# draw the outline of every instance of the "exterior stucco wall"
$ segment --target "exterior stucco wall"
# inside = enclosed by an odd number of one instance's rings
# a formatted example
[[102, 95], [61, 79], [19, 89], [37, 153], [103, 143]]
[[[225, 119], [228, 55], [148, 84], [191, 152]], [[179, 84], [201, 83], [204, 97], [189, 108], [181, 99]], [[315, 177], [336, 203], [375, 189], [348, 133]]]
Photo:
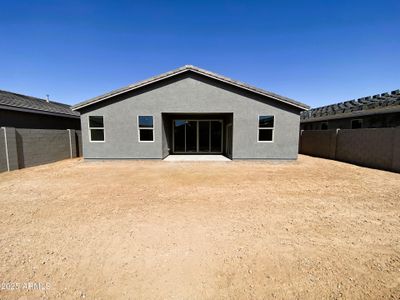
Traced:
[[351, 129], [351, 120], [362, 120], [362, 128], [379, 128], [400, 127], [400, 112], [396, 113], [378, 113], [373, 115], [361, 116], [357, 116], [357, 114], [349, 118], [333, 119], [325, 121], [309, 122], [301, 122], [301, 130], [320, 130], [323, 122], [327, 122], [328, 129]]
[[[166, 140], [162, 119], [162, 113], [233, 113], [233, 159], [296, 159], [298, 151], [299, 114], [300, 110], [274, 100], [261, 96], [193, 74], [179, 77], [162, 83], [155, 84], [151, 87], [137, 91], [125, 94], [81, 110], [81, 121], [84, 158], [163, 158], [166, 154], [166, 150], [162, 143]], [[258, 115], [275, 115], [274, 142], [257, 143], [258, 125]], [[154, 142], [138, 142], [138, 130], [137, 119], [138, 115], [154, 115]], [[105, 142], [90, 142], [88, 135], [88, 119], [90, 115], [104, 116], [105, 136]]]
[[23, 112], [19, 111], [0, 109], [0, 127], [28, 128], [37, 129], [71, 129], [80, 130], [80, 123], [79, 118], [67, 117], [56, 116], [44, 114]]

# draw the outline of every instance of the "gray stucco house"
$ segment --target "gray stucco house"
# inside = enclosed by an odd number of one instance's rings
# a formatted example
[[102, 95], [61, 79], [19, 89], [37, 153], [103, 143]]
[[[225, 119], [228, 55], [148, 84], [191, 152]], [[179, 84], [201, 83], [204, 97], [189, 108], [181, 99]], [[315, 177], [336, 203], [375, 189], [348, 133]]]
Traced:
[[309, 106], [293, 100], [216, 74], [193, 66], [188, 65], [149, 79], [105, 94], [73, 106], [73, 110], [80, 111], [84, 157], [88, 159], [109, 159], [142, 158], [162, 159], [171, 154], [222, 154], [232, 159], [297, 159], [300, 113]]

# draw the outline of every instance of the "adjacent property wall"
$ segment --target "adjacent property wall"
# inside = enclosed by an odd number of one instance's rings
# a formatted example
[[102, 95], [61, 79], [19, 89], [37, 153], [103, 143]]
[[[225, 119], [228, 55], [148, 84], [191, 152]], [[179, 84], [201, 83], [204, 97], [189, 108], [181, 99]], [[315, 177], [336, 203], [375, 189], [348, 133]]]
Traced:
[[340, 130], [337, 136], [337, 144], [336, 159], [342, 161], [350, 162], [355, 164], [368, 166], [369, 167], [388, 170], [392, 169], [393, 151], [394, 129], [390, 128], [380, 128], [382, 129], [346, 130]]
[[19, 111], [8, 109], [0, 109], [0, 127], [28, 128], [37, 129], [64, 129], [68, 128], [78, 130], [80, 129], [80, 118], [75, 116], [65, 117], [57, 115], [51, 115], [43, 113], [35, 113]]
[[328, 129], [351, 129], [351, 120], [362, 120], [362, 128], [389, 128], [396, 127], [400, 126], [400, 112], [387, 113], [381, 112], [375, 112], [375, 114], [358, 116], [356, 112], [350, 117], [333, 119], [322, 121], [316, 121], [312, 122], [302, 121], [301, 126], [300, 126], [302, 130], [320, 130], [322, 123], [326, 124]]
[[12, 170], [39, 165], [65, 159], [79, 156], [81, 146], [80, 131], [70, 130], [28, 129], [2, 127], [0, 130], [0, 171]]
[[394, 128], [349, 129], [343, 130], [316, 130], [302, 131], [300, 141], [300, 153], [320, 157], [334, 159], [363, 166], [392, 171], [400, 172], [400, 127]]
[[70, 147], [69, 134], [67, 130], [51, 130], [29, 129], [17, 129], [17, 137], [18, 163], [20, 168], [29, 167], [52, 162], [72, 157], [70, 151]]
[[[177, 76], [141, 89], [124, 94], [80, 110], [84, 157], [89, 158], [154, 158], [161, 159], [168, 154], [165, 146], [166, 136], [162, 114], [193, 114], [200, 113], [207, 114], [212, 113], [233, 114], [233, 159], [297, 159], [298, 149], [299, 116], [300, 110], [284, 103], [231, 86], [196, 74]], [[275, 115], [275, 121], [274, 142], [257, 142], [258, 126], [258, 115]], [[154, 115], [154, 133], [155, 141], [142, 143], [138, 141], [137, 119], [139, 115]], [[105, 142], [90, 142], [88, 134], [88, 116], [104, 116], [105, 136]]]
[[330, 159], [335, 159], [336, 143], [336, 130], [322, 130], [320, 131], [302, 131], [300, 143], [300, 149], [301, 153]]

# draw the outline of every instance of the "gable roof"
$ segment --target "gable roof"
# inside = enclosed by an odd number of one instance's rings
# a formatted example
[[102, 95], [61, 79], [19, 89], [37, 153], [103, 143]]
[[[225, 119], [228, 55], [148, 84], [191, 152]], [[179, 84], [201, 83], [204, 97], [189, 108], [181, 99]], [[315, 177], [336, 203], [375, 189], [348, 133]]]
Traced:
[[13, 110], [35, 113], [62, 116], [64, 117], [79, 118], [79, 113], [71, 110], [71, 106], [57, 102], [49, 101], [42, 99], [34, 97], [19, 94], [6, 91], [0, 90], [0, 109]]
[[313, 122], [334, 119], [346, 118], [366, 115], [387, 113], [400, 112], [400, 90], [396, 90], [389, 93], [384, 93], [366, 97], [360, 98], [356, 100], [351, 100], [330, 105], [314, 108], [301, 113], [301, 122]]
[[264, 90], [260, 89], [238, 81], [228, 78], [206, 70], [190, 65], [185, 65], [185, 66], [157, 76], [150, 78], [146, 80], [123, 87], [102, 95], [77, 104], [72, 107], [73, 110], [78, 110], [82, 108], [105, 100], [118, 95], [122, 94], [159, 81], [165, 79], [187, 72], [192, 72], [227, 83], [228, 84], [253, 92], [296, 107], [302, 109], [308, 109], [309, 107], [307, 105], [289, 98]]

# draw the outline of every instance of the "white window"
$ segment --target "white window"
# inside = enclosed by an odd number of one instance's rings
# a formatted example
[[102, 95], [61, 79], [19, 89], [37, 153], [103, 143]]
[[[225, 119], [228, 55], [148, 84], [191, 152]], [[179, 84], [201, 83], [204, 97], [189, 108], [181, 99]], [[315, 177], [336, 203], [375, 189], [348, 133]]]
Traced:
[[104, 142], [105, 140], [104, 124], [104, 120], [103, 116], [89, 116], [89, 132], [90, 142]]
[[154, 129], [153, 116], [138, 116], [138, 134], [139, 142], [153, 142], [154, 140]]
[[274, 116], [269, 115], [265, 115], [263, 116], [259, 116], [258, 123], [258, 142], [273, 142], [274, 132]]

